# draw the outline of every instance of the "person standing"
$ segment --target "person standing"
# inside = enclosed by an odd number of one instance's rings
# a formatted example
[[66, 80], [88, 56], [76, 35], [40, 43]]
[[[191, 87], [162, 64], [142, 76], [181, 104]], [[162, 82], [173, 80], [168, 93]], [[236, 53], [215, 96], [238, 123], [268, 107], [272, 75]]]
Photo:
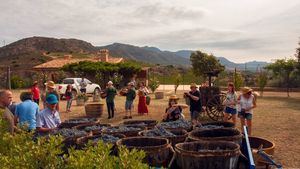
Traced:
[[83, 77], [82, 77], [81, 81], [79, 85], [80, 85], [80, 91], [82, 94], [86, 94], [86, 91], [87, 83]]
[[[46, 84], [46, 90], [45, 99], [49, 96], [48, 95], [52, 94], [56, 96], [58, 101], [58, 103], [56, 105], [56, 110], [59, 111], [59, 102], [60, 98], [59, 94], [56, 90], [55, 87], [55, 83], [52, 81], [48, 81]], [[46, 100], [44, 100], [44, 103], [46, 103], [45, 107], [46, 106], [47, 108], [47, 104]]]
[[2, 90], [4, 91], [0, 91], [0, 112], [2, 113], [0, 117], [1, 118], [6, 122], [7, 126], [7, 131], [11, 133], [12, 135], [17, 129], [17, 127], [15, 125], [14, 116], [10, 110], [6, 107], [9, 106], [11, 104], [12, 100], [12, 92], [8, 90]]
[[46, 108], [38, 113], [37, 118], [37, 123], [36, 128], [39, 133], [47, 133], [56, 130], [57, 128], [61, 123], [61, 121], [59, 113], [56, 108], [58, 103], [58, 100], [55, 94], [49, 94], [46, 98]]
[[235, 88], [233, 83], [229, 83], [228, 86], [228, 90], [226, 94], [226, 99], [225, 103], [226, 107], [225, 108], [224, 119], [223, 119], [226, 123], [228, 120], [229, 115], [233, 116], [232, 117], [232, 120], [235, 125], [236, 125], [236, 118], [237, 112], [236, 108], [237, 100], [237, 95], [235, 91]]
[[198, 124], [198, 119], [202, 109], [201, 98], [200, 92], [196, 89], [198, 88], [196, 84], [195, 83], [191, 83], [190, 88], [191, 89], [188, 93], [184, 93], [184, 97], [188, 97], [190, 105], [190, 112], [191, 120], [194, 125]]
[[142, 82], [139, 84], [140, 86], [138, 93], [139, 98], [138, 105], [138, 114], [142, 115], [146, 113], [148, 114], [148, 108], [146, 102], [146, 98], [149, 93], [149, 91], [145, 86], [143, 82]]
[[248, 134], [251, 135], [252, 133], [252, 121], [253, 109], [256, 108], [256, 98], [252, 93], [252, 89], [248, 87], [244, 87], [241, 91], [242, 93], [238, 98], [238, 104], [240, 109], [238, 115], [241, 121], [242, 132], [243, 130], [243, 126], [246, 125], [248, 130]]
[[23, 92], [22, 94], [21, 92], [20, 98], [22, 102], [16, 106], [15, 115], [15, 121], [19, 121], [19, 125], [21, 126], [28, 125], [28, 131], [32, 131], [36, 129], [36, 117], [39, 111], [39, 105], [38, 107], [37, 103], [33, 102], [32, 99], [33, 98], [32, 93], [28, 92]]
[[38, 81], [34, 81], [34, 82], [31, 88], [31, 92], [33, 97], [33, 101], [39, 105], [40, 95], [40, 91], [38, 87]]
[[[125, 117], [122, 119], [129, 119], [127, 118], [131, 119], [132, 118], [133, 102], [136, 96], [136, 92], [134, 88], [134, 86], [132, 82], [129, 82], [127, 86], [127, 90], [124, 95], [126, 96], [125, 109]], [[129, 117], [128, 115], [129, 112]]]
[[68, 85], [67, 86], [67, 90], [66, 88], [65, 96], [67, 103], [66, 108], [66, 112], [71, 112], [70, 108], [71, 108], [73, 98], [72, 89], [73, 88], [71, 84], [70, 84]]
[[117, 92], [114, 86], [113, 87], [113, 82], [111, 81], [110, 80], [107, 84], [107, 88], [105, 90], [106, 98], [106, 102], [108, 113], [108, 119], [110, 119], [114, 117], [115, 105], [114, 101], [115, 97], [117, 94]]

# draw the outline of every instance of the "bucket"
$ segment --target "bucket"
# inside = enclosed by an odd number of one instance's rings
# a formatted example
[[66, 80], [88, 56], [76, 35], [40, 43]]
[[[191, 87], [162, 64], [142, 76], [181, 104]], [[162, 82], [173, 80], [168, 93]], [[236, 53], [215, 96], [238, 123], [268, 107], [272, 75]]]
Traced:
[[258, 148], [261, 146], [259, 145], [263, 145], [262, 150], [266, 153], [270, 155], [274, 155], [275, 148], [275, 144], [274, 143], [263, 138], [250, 136], [249, 139], [251, 149], [252, 148], [254, 160], [256, 165], [260, 166], [261, 165], [265, 165], [267, 162], [263, 159], [257, 154]]
[[[172, 146], [174, 146], [178, 143], [186, 142], [185, 141], [188, 135], [188, 132], [186, 130], [180, 129], [182, 130], [168, 130], [172, 133], [176, 135], [176, 136], [173, 137], [169, 136], [153, 136], [157, 138], [158, 137], [164, 138], [168, 139]], [[147, 132], [152, 131], [150, 130], [147, 130], [139, 132], [140, 137], [141, 136], [145, 136]]]
[[104, 104], [102, 103], [92, 103], [90, 104], [86, 104], [85, 107], [85, 111], [87, 116], [90, 117], [101, 117], [103, 112], [103, 108]]
[[189, 133], [189, 137], [188, 135], [189, 140], [194, 141], [231, 141], [240, 145], [242, 142], [242, 137], [243, 137], [239, 130], [231, 128], [218, 128], [220, 129], [215, 129], [199, 130], [195, 130]]
[[221, 122], [210, 122], [202, 123], [201, 125], [197, 125], [193, 128], [196, 129], [206, 129], [221, 128], [235, 128], [235, 124], [231, 122], [223, 122], [219, 121]]
[[174, 153], [174, 152], [168, 140], [164, 138], [144, 137], [132, 137], [128, 138], [124, 138], [117, 141], [117, 146], [121, 146], [124, 145], [129, 149], [134, 149], [143, 150], [146, 154], [146, 158], [145, 156], [144, 162], [148, 163], [150, 166], [155, 167], [167, 167]]
[[175, 148], [176, 156], [176, 163], [180, 168], [185, 169], [236, 169], [237, 167], [239, 157], [240, 153], [240, 148], [238, 144], [232, 142], [224, 141], [196, 141], [198, 142], [182, 143], [176, 144]]
[[145, 124], [147, 128], [147, 129], [151, 129], [155, 127], [154, 126], [158, 123], [157, 122], [156, 120], [127, 120], [129, 121], [124, 121], [123, 124], [128, 125], [136, 125], [134, 124], [138, 125], [141, 124]]
[[155, 92], [155, 99], [163, 99], [164, 97], [164, 92]]

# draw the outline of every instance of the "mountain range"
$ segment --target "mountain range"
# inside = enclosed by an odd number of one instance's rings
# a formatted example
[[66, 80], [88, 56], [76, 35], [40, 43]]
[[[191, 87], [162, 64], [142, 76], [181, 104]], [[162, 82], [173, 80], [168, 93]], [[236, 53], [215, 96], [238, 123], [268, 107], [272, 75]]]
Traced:
[[[111, 56], [119, 57], [123, 57], [125, 59], [130, 59], [153, 64], [168, 65], [179, 65], [188, 67], [190, 64], [189, 58], [193, 50], [182, 50], [174, 52], [168, 51], [163, 51], [158, 48], [146, 46], [142, 47], [127, 44], [115, 43], [105, 46], [93, 46], [92, 44], [82, 40], [74, 39], [60, 39], [44, 37], [32, 37], [28, 38], [25, 38], [2, 47], [0, 47], [0, 61], [1, 65], [9, 65], [16, 69], [29, 69], [34, 66], [45, 62], [53, 59], [44, 53], [65, 53], [77, 55], [78, 57], [95, 54], [99, 50], [104, 48], [109, 50]], [[216, 57], [227, 69], [232, 69], [236, 68], [244, 70], [245, 68], [248, 70], [253, 70], [255, 71], [258, 67], [262, 67], [269, 63], [265, 62], [258, 62], [256, 61], [238, 64], [230, 61], [224, 57]]]

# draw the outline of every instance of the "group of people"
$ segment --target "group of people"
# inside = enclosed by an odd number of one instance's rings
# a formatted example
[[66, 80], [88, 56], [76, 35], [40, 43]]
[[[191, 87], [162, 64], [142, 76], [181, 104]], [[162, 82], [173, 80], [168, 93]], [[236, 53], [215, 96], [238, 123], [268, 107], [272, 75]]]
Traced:
[[9, 107], [12, 103], [12, 92], [8, 90], [0, 91], [0, 110], [2, 110], [2, 118], [7, 125], [7, 130], [12, 134], [21, 130], [22, 129], [29, 131], [36, 131], [39, 133], [43, 133], [51, 131], [56, 129], [61, 122], [59, 114], [57, 109], [58, 107], [58, 98], [55, 94], [49, 93], [46, 94], [45, 104], [45, 108], [41, 110], [38, 105], [35, 101], [32, 92], [23, 92], [20, 96], [21, 103], [17, 104], [13, 112]]
[[[136, 97], [137, 94], [139, 98], [138, 105], [138, 113], [139, 115], [148, 114], [148, 109], [146, 99], [148, 96], [149, 92], [147, 88], [145, 86], [143, 82], [139, 83], [139, 85], [137, 90], [136, 92], [135, 86], [133, 82], [129, 82], [125, 88], [121, 90], [120, 95], [121, 95], [126, 97], [125, 106], [125, 115], [122, 119], [131, 119], [132, 117], [132, 112], [134, 108], [134, 101]], [[103, 95], [102, 93], [103, 98], [106, 97], [106, 102], [108, 114], [108, 119], [114, 118], [115, 110], [115, 104], [114, 99], [115, 101], [115, 96], [118, 94], [116, 89], [113, 85], [113, 81], [109, 81], [106, 88], [103, 92]]]

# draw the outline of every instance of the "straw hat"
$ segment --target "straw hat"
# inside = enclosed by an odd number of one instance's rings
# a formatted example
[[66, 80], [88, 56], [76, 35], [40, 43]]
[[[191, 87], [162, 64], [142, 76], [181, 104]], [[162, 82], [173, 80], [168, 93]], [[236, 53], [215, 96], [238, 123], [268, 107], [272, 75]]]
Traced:
[[169, 98], [169, 100], [178, 100], [179, 98], [175, 95], [171, 95]]
[[191, 83], [190, 86], [191, 89], [193, 87], [198, 88], [196, 84], [197, 83]]
[[46, 84], [47, 87], [52, 88], [54, 89], [55, 87], [55, 83], [52, 81], [48, 81]]
[[106, 84], [111, 85], [113, 85], [113, 83], [114, 82], [110, 81]]
[[247, 94], [248, 92], [252, 92], [253, 90], [249, 87], [243, 87], [241, 90], [242, 94]]

